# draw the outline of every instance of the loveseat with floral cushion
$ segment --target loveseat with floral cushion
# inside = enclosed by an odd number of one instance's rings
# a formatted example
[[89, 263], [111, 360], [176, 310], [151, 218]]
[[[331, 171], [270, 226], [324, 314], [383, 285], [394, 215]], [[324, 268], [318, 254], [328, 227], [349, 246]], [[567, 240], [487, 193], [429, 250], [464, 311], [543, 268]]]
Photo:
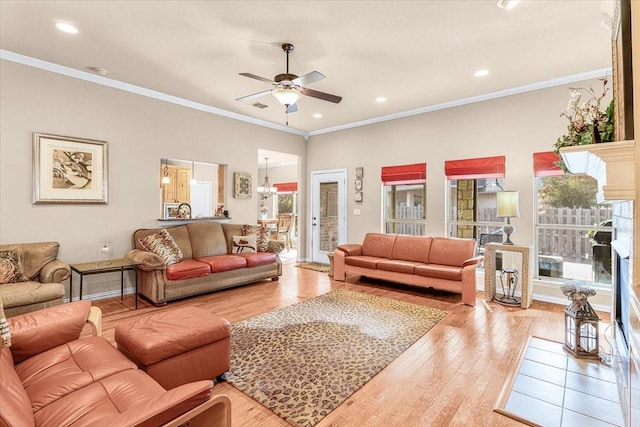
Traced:
[[184, 225], [159, 229], [138, 229], [133, 234], [133, 249], [124, 256], [138, 263], [138, 292], [157, 305], [181, 298], [268, 279], [277, 280], [282, 273], [282, 266], [278, 255], [283, 249], [283, 243], [269, 238], [268, 231], [259, 225], [226, 224], [215, 222], [197, 222]]
[[9, 244], [0, 245], [0, 297], [4, 302], [4, 312], [9, 317], [64, 303], [65, 289], [61, 281], [67, 280], [71, 273], [70, 266], [57, 258], [60, 245], [56, 242], [36, 242], [34, 243]]

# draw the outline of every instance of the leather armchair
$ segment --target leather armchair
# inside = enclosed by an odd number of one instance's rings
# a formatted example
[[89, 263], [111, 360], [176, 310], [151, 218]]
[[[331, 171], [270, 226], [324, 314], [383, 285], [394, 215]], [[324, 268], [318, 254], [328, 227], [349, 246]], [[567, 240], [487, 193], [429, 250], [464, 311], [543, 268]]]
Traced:
[[[88, 301], [77, 301], [17, 316], [7, 319], [11, 333], [11, 347], [0, 349], [0, 426], [94, 426], [98, 425], [121, 426], [177, 426], [185, 424], [192, 426], [230, 426], [230, 401], [226, 395], [212, 395], [213, 382], [208, 380], [189, 383], [166, 390], [122, 354], [110, 343], [100, 336], [101, 312]], [[95, 333], [87, 337], [83, 330], [88, 321]]]
[[5, 250], [11, 247], [20, 247], [23, 252], [23, 266], [24, 274], [29, 280], [22, 282], [0, 284], [0, 297], [3, 301], [5, 314], [9, 317], [61, 304], [64, 302], [65, 290], [62, 282], [70, 277], [71, 271], [70, 266], [57, 258], [60, 245], [56, 242], [38, 242], [32, 243], [0, 245], [0, 250]]

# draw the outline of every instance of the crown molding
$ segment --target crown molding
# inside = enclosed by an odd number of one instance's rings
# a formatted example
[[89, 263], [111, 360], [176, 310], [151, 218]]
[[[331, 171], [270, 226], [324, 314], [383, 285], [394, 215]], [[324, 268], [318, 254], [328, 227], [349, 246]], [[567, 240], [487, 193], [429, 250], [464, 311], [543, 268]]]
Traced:
[[612, 71], [611, 67], [586, 72], [479, 95], [427, 106], [414, 109], [332, 127], [307, 132], [302, 130], [293, 128], [262, 120], [181, 98], [127, 83], [60, 65], [35, 58], [0, 49], [0, 60], [5, 60], [83, 80], [124, 91], [225, 117], [301, 136], [307, 141], [311, 136], [334, 132], [412, 116], [470, 104], [552, 87], [611, 75]]
[[75, 78], [101, 85], [147, 97], [209, 113], [277, 130], [302, 136], [308, 138], [307, 132], [297, 129], [262, 120], [181, 98], [138, 86], [79, 70], [31, 57], [0, 49], [0, 59], [5, 60]]

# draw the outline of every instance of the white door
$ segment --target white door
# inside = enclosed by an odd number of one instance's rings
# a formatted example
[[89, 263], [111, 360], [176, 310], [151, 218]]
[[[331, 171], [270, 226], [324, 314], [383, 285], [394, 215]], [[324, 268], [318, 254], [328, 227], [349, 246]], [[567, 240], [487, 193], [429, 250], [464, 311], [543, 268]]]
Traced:
[[190, 201], [192, 216], [194, 218], [200, 216], [205, 217], [212, 216], [211, 207], [211, 189], [212, 183], [205, 181], [197, 181], [197, 183], [190, 186]]
[[312, 204], [311, 211], [312, 215], [311, 222], [311, 256], [313, 262], [328, 263], [327, 253], [333, 252], [336, 246], [346, 242], [346, 216], [347, 202], [346, 188], [347, 170], [336, 170], [312, 172]]

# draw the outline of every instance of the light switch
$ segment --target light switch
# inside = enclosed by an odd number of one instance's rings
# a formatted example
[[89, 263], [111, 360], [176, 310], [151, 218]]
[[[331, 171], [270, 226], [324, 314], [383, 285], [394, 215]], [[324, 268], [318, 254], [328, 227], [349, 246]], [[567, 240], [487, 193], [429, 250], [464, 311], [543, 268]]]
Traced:
[[354, 215], [359, 216], [361, 213], [360, 209], [356, 208], [354, 208], [353, 213]]

